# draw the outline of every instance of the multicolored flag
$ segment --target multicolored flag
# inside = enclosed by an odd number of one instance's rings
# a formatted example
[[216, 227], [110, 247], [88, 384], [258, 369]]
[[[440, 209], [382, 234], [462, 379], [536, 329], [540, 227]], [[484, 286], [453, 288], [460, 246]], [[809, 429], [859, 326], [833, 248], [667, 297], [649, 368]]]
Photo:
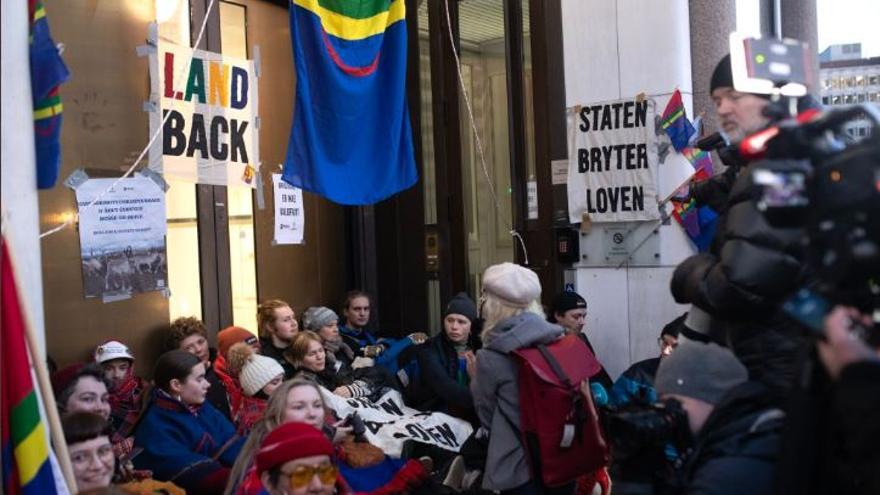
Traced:
[[58, 87], [69, 78], [69, 72], [62, 59], [60, 53], [51, 36], [44, 6], [40, 0], [28, 0], [30, 23], [30, 70], [34, 117], [34, 123], [38, 189], [44, 189], [53, 187], [58, 178], [60, 167], [60, 134], [63, 109]]
[[283, 173], [283, 181], [342, 204], [362, 205], [375, 203], [415, 184], [417, 177], [405, 87], [407, 60], [407, 36], [404, 0], [292, 0], [289, 11], [291, 36], [296, 73], [296, 99], [294, 116]]
[[0, 355], [3, 365], [0, 369], [0, 428], [2, 432], [2, 492], [8, 495], [47, 495], [68, 493], [65, 486], [56, 486], [56, 468], [50, 460], [51, 453], [48, 442], [49, 431], [40, 414], [38, 399], [31, 374], [30, 355], [25, 338], [25, 322], [21, 308], [5, 238], [2, 242], [2, 281], [0, 297], [0, 324]]
[[687, 146], [691, 138], [696, 132], [693, 126], [687, 118], [680, 91], [676, 89], [669, 101], [661, 117], [660, 123], [661, 127], [668, 135], [676, 151], [680, 152]]
[[[670, 200], [673, 206], [673, 215], [701, 253], [707, 251], [714, 235], [718, 217], [718, 213], [708, 206], [697, 207], [694, 199], [689, 197], [689, 186], [686, 184], [677, 191]], [[694, 168], [695, 172], [691, 179], [692, 182], [706, 180], [712, 177], [714, 169], [710, 153], [694, 148], [684, 148], [681, 152]]]

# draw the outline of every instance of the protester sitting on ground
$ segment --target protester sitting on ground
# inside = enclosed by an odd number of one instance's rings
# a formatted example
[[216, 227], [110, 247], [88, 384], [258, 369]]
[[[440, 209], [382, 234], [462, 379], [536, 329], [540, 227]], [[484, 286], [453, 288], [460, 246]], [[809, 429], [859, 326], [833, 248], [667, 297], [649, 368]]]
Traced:
[[262, 484], [270, 495], [318, 495], [349, 494], [350, 490], [341, 481], [338, 468], [333, 460], [333, 446], [320, 431], [311, 426], [301, 423], [286, 423], [268, 433], [256, 455], [256, 465]]
[[77, 412], [90, 412], [99, 415], [109, 421], [111, 416], [111, 408], [109, 400], [109, 387], [103, 372], [97, 365], [91, 364], [77, 363], [63, 368], [52, 375], [52, 383], [58, 409], [62, 415]]
[[229, 468], [234, 463], [244, 440], [235, 434], [234, 427], [213, 405], [206, 401], [206, 395], [211, 385], [206, 379], [205, 362], [189, 352], [176, 350], [167, 352], [158, 358], [153, 375], [155, 388], [152, 394], [151, 403], [135, 431], [135, 445], [144, 449], [134, 460], [135, 467], [152, 470], [156, 479], [173, 482], [185, 489], [189, 494], [215, 494], [221, 492], [226, 483], [229, 473]]
[[327, 366], [326, 355], [321, 339], [317, 334], [311, 331], [302, 331], [297, 336], [290, 347], [285, 353], [285, 357], [297, 370], [296, 377], [312, 380], [341, 397], [350, 398], [367, 397], [379, 391], [383, 383], [382, 375], [369, 368], [354, 370], [345, 368], [335, 369]]
[[420, 388], [425, 390], [419, 396], [431, 397], [428, 401], [419, 405], [418, 409], [445, 412], [475, 423], [477, 418], [469, 385], [474, 369], [474, 354], [481, 346], [478, 334], [481, 328], [476, 306], [466, 293], [459, 293], [448, 303], [443, 316], [443, 331], [430, 339], [419, 349], [418, 358], [420, 377]]
[[564, 333], [560, 327], [546, 321], [538, 301], [541, 293], [541, 286], [537, 276], [532, 270], [510, 263], [503, 263], [486, 268], [483, 278], [480, 316], [484, 319], [481, 338], [484, 346], [476, 355], [476, 375], [472, 374], [471, 389], [476, 410], [483, 430], [490, 432], [488, 450], [482, 485], [484, 489], [512, 493], [572, 494], [575, 483], [553, 488], [543, 487], [539, 479], [533, 480], [521, 440], [518, 376], [518, 366], [509, 354], [515, 350], [540, 344], [548, 344], [562, 337]]
[[343, 340], [338, 327], [338, 314], [326, 307], [309, 307], [303, 314], [303, 328], [319, 334], [325, 350], [327, 362], [329, 367], [344, 366], [351, 367], [355, 356], [354, 350]]
[[[371, 298], [367, 293], [359, 290], [353, 290], [347, 293], [343, 306], [344, 323], [338, 327], [344, 341], [355, 353], [363, 353], [364, 347], [379, 345], [379, 338], [374, 330], [368, 327], [371, 313]], [[381, 351], [377, 350], [376, 354]]]
[[[588, 305], [585, 299], [577, 293], [573, 291], [566, 290], [557, 294], [552, 302], [547, 320], [551, 323], [555, 323], [561, 326], [567, 334], [576, 334], [582, 337], [594, 356], [598, 358], [585, 330], [587, 310]], [[603, 387], [599, 394], [607, 397], [608, 391], [613, 387], [613, 381], [603, 366], [597, 375], [590, 379], [591, 383], [597, 383]], [[596, 399], [598, 404], [608, 400], [601, 400]], [[594, 392], [594, 398], [598, 393]]]
[[208, 392], [207, 399], [216, 409], [228, 419], [231, 420], [231, 416], [228, 397], [221, 381], [213, 367], [213, 364], [217, 357], [217, 350], [209, 347], [207, 337], [207, 330], [203, 322], [195, 317], [180, 317], [172, 322], [165, 343], [165, 351], [183, 350], [194, 355], [205, 364], [206, 379], [211, 385]]
[[262, 406], [259, 399], [255, 399], [244, 394], [236, 372], [229, 371], [229, 351], [233, 345], [242, 344], [256, 352], [260, 350], [259, 339], [251, 332], [241, 327], [231, 326], [221, 330], [218, 334], [218, 352], [213, 368], [225, 389], [229, 402], [231, 418], [239, 434], [244, 435], [249, 427], [245, 418], [252, 415], [247, 411], [256, 411], [257, 418], [262, 410]]
[[662, 400], [676, 399], [687, 414], [688, 427], [694, 436], [694, 443], [678, 473], [679, 477], [672, 488], [677, 493], [723, 494], [744, 494], [757, 495], [773, 493], [772, 486], [784, 415], [782, 411], [773, 407], [773, 398], [766, 386], [758, 382], [749, 381], [746, 367], [728, 350], [713, 343], [687, 341], [678, 346], [674, 353], [660, 363], [655, 380], [655, 387]]
[[115, 459], [110, 439], [112, 428], [106, 417], [90, 412], [81, 411], [63, 415], [62, 420], [62, 427], [65, 437], [77, 487], [80, 492], [110, 486], [113, 477], [115, 465]]
[[97, 347], [94, 355], [95, 361], [103, 370], [105, 379], [110, 383], [108, 399], [111, 407], [111, 422], [114, 432], [123, 437], [130, 436], [144, 405], [144, 398], [143, 394], [147, 386], [143, 379], [134, 374], [134, 356], [126, 345], [118, 341], [109, 341]]
[[294, 311], [288, 303], [277, 299], [263, 301], [258, 307], [257, 316], [261, 348], [261, 354], [275, 359], [285, 371], [285, 379], [292, 378], [295, 372], [293, 366], [283, 357], [284, 351], [288, 348], [299, 331]]
[[[334, 453], [345, 476], [350, 476], [356, 485], [366, 483], [370, 486], [383, 486], [378, 490], [415, 486], [428, 476], [421, 462], [413, 461], [404, 463], [387, 458], [379, 449], [371, 445], [353, 441], [351, 427], [342, 425], [331, 417], [331, 413], [326, 407], [320, 390], [314, 382], [295, 379], [284, 382], [271, 396], [264, 415], [254, 426], [233, 468], [225, 495], [253, 495], [260, 493], [261, 483], [256, 467], [255, 454], [268, 434], [280, 425], [293, 422], [307, 424], [322, 431], [327, 439], [335, 445]], [[372, 493], [394, 493], [393, 491]]]
[[247, 435], [254, 424], [261, 416], [266, 407], [267, 400], [273, 391], [283, 382], [284, 370], [274, 359], [256, 353], [251, 346], [245, 343], [239, 343], [232, 346], [228, 351], [228, 368], [235, 381], [236, 385], [240, 384], [241, 398], [238, 409], [234, 410], [234, 423], [240, 435]]
[[610, 405], [619, 408], [631, 403], [646, 405], [654, 403], [657, 399], [653, 384], [657, 369], [662, 359], [670, 355], [677, 346], [680, 330], [688, 313], [684, 313], [664, 326], [658, 339], [660, 353], [658, 357], [651, 358], [635, 363], [622, 373], [620, 377], [615, 381], [610, 394]]

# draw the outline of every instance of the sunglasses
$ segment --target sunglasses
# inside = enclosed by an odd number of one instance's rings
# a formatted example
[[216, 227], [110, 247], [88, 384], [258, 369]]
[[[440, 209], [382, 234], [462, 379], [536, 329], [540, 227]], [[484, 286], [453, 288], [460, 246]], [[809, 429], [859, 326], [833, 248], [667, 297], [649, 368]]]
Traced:
[[312, 466], [304, 465], [300, 465], [296, 467], [289, 473], [281, 473], [289, 477], [290, 485], [291, 489], [300, 489], [309, 485], [314, 476], [318, 477], [322, 484], [326, 485], [335, 484], [338, 474], [338, 468], [330, 462], [326, 462], [321, 464]]

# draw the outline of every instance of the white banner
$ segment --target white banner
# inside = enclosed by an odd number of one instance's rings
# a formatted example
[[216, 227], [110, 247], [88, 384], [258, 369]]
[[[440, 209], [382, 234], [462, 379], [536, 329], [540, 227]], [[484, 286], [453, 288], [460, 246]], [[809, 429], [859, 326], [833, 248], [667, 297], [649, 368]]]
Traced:
[[283, 181], [280, 174], [272, 174], [275, 212], [274, 237], [274, 244], [302, 244], [304, 232], [304, 208], [302, 194], [302, 190]]
[[569, 138], [568, 194], [569, 216], [572, 223], [581, 223], [584, 213], [589, 214], [593, 222], [637, 221], [657, 219], [659, 215], [656, 189], [657, 159], [654, 110], [647, 100], [638, 101], [628, 99], [582, 106], [570, 121]]
[[[167, 259], [165, 250], [166, 220], [165, 191], [151, 179], [144, 177], [130, 177], [122, 180], [91, 207], [79, 212], [79, 229], [85, 298], [98, 297], [110, 298], [163, 289], [167, 288]], [[76, 199], [80, 209], [92, 202], [100, 193], [111, 186], [117, 179], [111, 178], [85, 180], [76, 190]]]
[[366, 436], [370, 442], [380, 448], [389, 456], [399, 458], [405, 441], [411, 440], [434, 445], [457, 453], [462, 445], [472, 432], [472, 426], [466, 421], [439, 412], [422, 412], [406, 406], [399, 392], [392, 390], [383, 395], [376, 403], [365, 399], [346, 399], [336, 395], [327, 389], [321, 388], [325, 402], [336, 414], [338, 418], [344, 418], [355, 411], [363, 419], [367, 429]]
[[211, 52], [198, 50], [158, 40], [156, 53], [150, 54], [151, 92], [152, 112], [150, 118], [151, 136], [166, 117], [166, 113], [170, 113], [162, 128], [162, 133], [150, 150], [150, 168], [172, 178], [204, 184], [255, 187], [255, 178], [259, 164], [258, 113], [258, 81], [253, 61], [234, 58]]

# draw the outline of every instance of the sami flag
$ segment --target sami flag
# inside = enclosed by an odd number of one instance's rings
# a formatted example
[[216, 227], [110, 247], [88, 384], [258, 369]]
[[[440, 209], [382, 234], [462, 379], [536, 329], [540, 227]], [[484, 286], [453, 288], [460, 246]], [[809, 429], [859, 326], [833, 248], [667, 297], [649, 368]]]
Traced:
[[676, 151], [680, 152], [687, 146], [691, 138], [696, 132], [692, 124], [688, 121], [681, 97], [680, 91], [676, 89], [669, 101], [661, 117], [660, 123], [661, 127], [668, 135]]
[[[717, 224], [718, 214], [708, 206], [697, 207], [694, 198], [687, 199], [688, 193], [686, 185], [677, 191], [671, 200], [673, 207], [673, 215], [700, 252], [707, 251], [714, 236]], [[711, 155], [704, 151], [694, 148], [686, 148], [681, 151], [695, 169], [692, 181], [698, 181], [709, 179], [714, 173]]]
[[8, 495], [51, 495], [67, 492], [57, 487], [48, 442], [48, 429], [40, 414], [37, 395], [32, 379], [28, 348], [25, 341], [25, 324], [18, 296], [8, 252], [7, 243], [2, 241], [2, 283], [0, 297], [0, 309], [2, 313], [0, 345], [0, 355], [3, 365], [0, 369], [0, 428], [2, 432], [2, 492]]
[[296, 99], [294, 117], [282, 177], [284, 181], [342, 204], [362, 205], [375, 203], [416, 184], [417, 176], [405, 88], [407, 41], [404, 0], [292, 0], [289, 11], [291, 36], [296, 73]]
[[69, 73], [51, 36], [44, 6], [40, 0], [28, 0], [29, 13], [31, 22], [30, 31], [30, 70], [34, 117], [34, 130], [38, 188], [45, 189], [53, 187], [58, 177], [60, 168], [60, 134], [63, 108], [58, 90], [59, 86], [69, 78]]

